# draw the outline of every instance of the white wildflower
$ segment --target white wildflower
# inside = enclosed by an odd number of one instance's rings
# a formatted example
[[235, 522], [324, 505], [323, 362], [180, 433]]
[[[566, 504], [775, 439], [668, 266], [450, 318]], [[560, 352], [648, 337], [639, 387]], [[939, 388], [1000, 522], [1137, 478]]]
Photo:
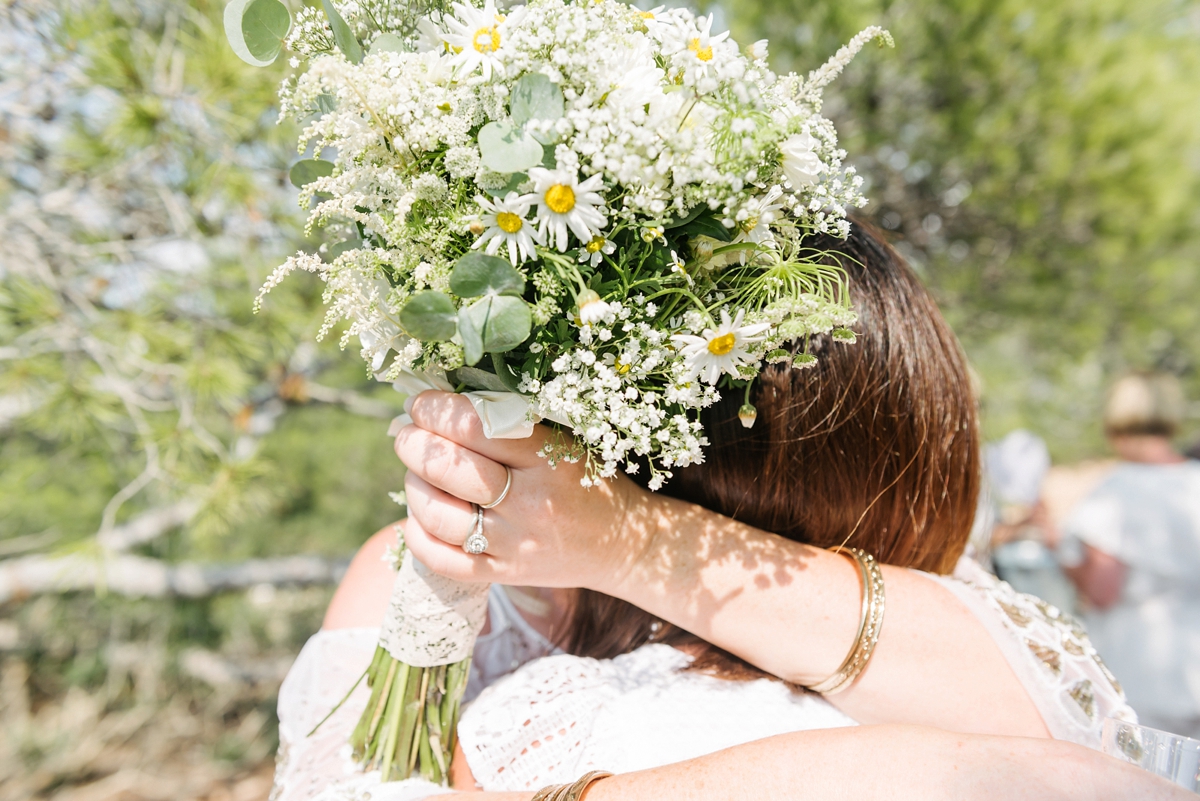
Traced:
[[739, 309], [735, 318], [731, 319], [728, 311], [721, 309], [721, 324], [714, 328], [705, 329], [701, 336], [679, 334], [672, 336], [672, 340], [679, 343], [690, 375], [714, 386], [722, 373], [738, 377], [738, 368], [753, 361], [746, 346], [763, 340], [762, 334], [770, 328], [770, 323], [742, 325], [745, 310]]
[[581, 183], [575, 174], [566, 170], [551, 170], [543, 168], [533, 168], [528, 172], [535, 185], [533, 195], [525, 196], [538, 204], [539, 232], [547, 237], [546, 242], [564, 253], [568, 248], [568, 229], [582, 242], [589, 242], [607, 223], [604, 199], [596, 190], [602, 188], [604, 177], [595, 174]]
[[506, 246], [510, 262], [515, 266], [534, 257], [536, 244], [541, 244], [545, 241], [527, 218], [533, 202], [530, 196], [520, 196], [515, 192], [511, 192], [502, 200], [489, 200], [479, 195], [474, 199], [485, 212], [481, 220], [485, 229], [472, 247], [479, 248], [486, 245], [485, 252], [492, 256], [498, 253], [501, 247]]

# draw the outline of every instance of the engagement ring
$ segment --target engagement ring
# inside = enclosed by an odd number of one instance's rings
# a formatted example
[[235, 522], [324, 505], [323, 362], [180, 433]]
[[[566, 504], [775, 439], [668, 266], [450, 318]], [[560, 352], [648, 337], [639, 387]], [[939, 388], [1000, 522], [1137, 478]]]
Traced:
[[485, 552], [489, 544], [487, 539], [483, 532], [483, 524], [484, 522], [483, 511], [485, 507], [476, 506], [475, 519], [472, 532], [463, 543], [463, 550], [467, 553], [473, 555], [479, 555]]

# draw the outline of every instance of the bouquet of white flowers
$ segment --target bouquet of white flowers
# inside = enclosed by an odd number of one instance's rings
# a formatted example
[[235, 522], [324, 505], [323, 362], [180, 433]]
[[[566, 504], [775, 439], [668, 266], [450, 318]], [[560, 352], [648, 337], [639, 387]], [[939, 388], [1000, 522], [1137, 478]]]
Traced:
[[[299, 73], [281, 88], [282, 113], [304, 123], [300, 152], [313, 152], [291, 170], [314, 228], [324, 228], [326, 243], [318, 253], [299, 253], [269, 276], [263, 294], [297, 268], [321, 275], [329, 310], [322, 333], [347, 320], [344, 344], [357, 335], [373, 374], [409, 393], [430, 386], [469, 392], [489, 436], [527, 437], [538, 420], [554, 421], [565, 434], [546, 446], [545, 457], [585, 462], [585, 485], [646, 464], [652, 490], [670, 477], [672, 468], [700, 462], [706, 442], [698, 414], [725, 390], [744, 391], [743, 424], [754, 425], [750, 386], [765, 363], [812, 364], [802, 345], [814, 333], [853, 342], [843, 276], [807, 243], [811, 233], [847, 234], [846, 208], [862, 205], [861, 180], [843, 161], [833, 125], [820, 115], [822, 90], [869, 40], [891, 41], [882, 29], [868, 28], [808, 77], [771, 73], [764, 41], [742, 49], [707, 18], [681, 9], [642, 11], [615, 0], [539, 0], [503, 11], [494, 4], [397, 3], [392, 0], [326, 0], [292, 18], [278, 0], [232, 0], [225, 15], [229, 39], [243, 59], [265, 65], [286, 46]], [[439, 580], [408, 558], [402, 561], [381, 647], [367, 674], [373, 694], [355, 737], [355, 753], [390, 777], [419, 773], [436, 781], [445, 776], [470, 648], [486, 607], [486, 591]]]

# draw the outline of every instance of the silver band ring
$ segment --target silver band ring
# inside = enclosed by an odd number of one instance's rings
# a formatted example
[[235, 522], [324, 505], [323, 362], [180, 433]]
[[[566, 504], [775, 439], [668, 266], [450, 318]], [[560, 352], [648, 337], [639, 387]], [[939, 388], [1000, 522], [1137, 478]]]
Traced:
[[485, 552], [489, 544], [487, 539], [483, 532], [484, 517], [483, 508], [477, 505], [475, 508], [475, 519], [472, 532], [463, 543], [462, 547], [465, 552], [472, 555], [479, 555]]
[[506, 497], [512, 485], [512, 470], [506, 465], [504, 465], [506, 472], [506, 484], [499, 496], [493, 501], [487, 504], [483, 504], [478, 508], [485, 509], [491, 509], [499, 505]]

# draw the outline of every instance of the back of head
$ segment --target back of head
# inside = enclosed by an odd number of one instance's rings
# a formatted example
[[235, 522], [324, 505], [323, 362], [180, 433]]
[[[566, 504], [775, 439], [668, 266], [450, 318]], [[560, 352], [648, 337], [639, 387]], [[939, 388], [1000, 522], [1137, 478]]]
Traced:
[[926, 288], [876, 230], [858, 222], [847, 241], [823, 237], [812, 246], [826, 251], [847, 273], [852, 304], [858, 314], [857, 343], [847, 344], [822, 335], [796, 345], [817, 358], [806, 370], [775, 364], [762, 372], [752, 396], [759, 413], [753, 428], [746, 430], [737, 419], [742, 393], [732, 391], [703, 415], [709, 443], [705, 463], [682, 469], [663, 491], [784, 537], [822, 547], [842, 545], [861, 547], [885, 563], [944, 573], [952, 570], [966, 543], [974, 517], [980, 472], [976, 409], [965, 360], [958, 343]]
[[[814, 366], [800, 370], [783, 363], [767, 367], [756, 381], [751, 397], [759, 413], [752, 429], [744, 429], [738, 417], [743, 393], [725, 390], [723, 399], [702, 414], [709, 443], [704, 463], [679, 470], [661, 491], [781, 536], [821, 547], [841, 545], [863, 548], [884, 563], [948, 573], [963, 551], [974, 517], [981, 472], [976, 410], [964, 355], [928, 291], [875, 229], [857, 222], [847, 240], [815, 236], [811, 244], [846, 272], [852, 304], [859, 315], [856, 344], [843, 343], [823, 334], [793, 346], [817, 357]], [[631, 650], [651, 638], [673, 642], [671, 629], [623, 602], [582, 591], [565, 646], [571, 652], [602, 658]]]
[[1171, 437], [1176, 433], [1183, 419], [1185, 402], [1181, 386], [1175, 376], [1164, 373], [1142, 372], [1127, 375], [1118, 380], [1110, 389], [1104, 412], [1104, 428], [1109, 437], [1133, 436], [1156, 436]]

